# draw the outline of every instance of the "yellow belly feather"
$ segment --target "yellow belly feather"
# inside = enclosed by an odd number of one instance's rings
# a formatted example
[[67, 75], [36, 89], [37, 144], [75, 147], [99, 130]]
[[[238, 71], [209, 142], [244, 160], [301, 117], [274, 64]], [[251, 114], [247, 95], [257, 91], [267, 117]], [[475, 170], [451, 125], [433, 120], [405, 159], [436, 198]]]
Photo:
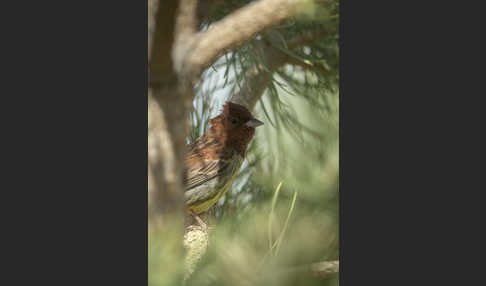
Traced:
[[187, 213], [191, 214], [191, 210], [195, 212], [197, 214], [199, 214], [206, 211], [216, 203], [217, 203], [224, 194], [230, 189], [238, 174], [240, 168], [238, 168], [231, 179], [223, 186], [217, 195], [213, 198], [203, 202], [197, 205], [193, 205], [191, 206], [187, 209]]

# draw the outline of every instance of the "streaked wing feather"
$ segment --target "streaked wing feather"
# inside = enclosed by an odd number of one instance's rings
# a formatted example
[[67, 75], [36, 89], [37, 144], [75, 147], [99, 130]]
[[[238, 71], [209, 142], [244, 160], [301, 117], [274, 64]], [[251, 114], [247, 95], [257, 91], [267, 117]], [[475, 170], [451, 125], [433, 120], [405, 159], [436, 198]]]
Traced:
[[201, 202], [206, 201], [211, 198], [212, 198], [217, 195], [218, 189], [214, 187], [218, 184], [218, 182], [217, 178], [213, 178], [205, 183], [198, 186], [192, 189], [188, 190], [184, 193], [184, 200], [186, 204], [186, 205], [191, 206], [189, 205], [197, 204], [197, 202]]
[[187, 189], [184, 194], [185, 200], [186, 205], [193, 205], [198, 207], [198, 208], [202, 207], [204, 209], [205, 207], [198, 205], [202, 203], [207, 203], [211, 204], [210, 201], [213, 200], [213, 203], [217, 201], [222, 194], [230, 188], [232, 179], [236, 176], [240, 165], [242, 161], [241, 157], [237, 156], [230, 160], [226, 160], [220, 161], [219, 167], [215, 176], [210, 179], [206, 180], [202, 183], [191, 189]]
[[[187, 176], [184, 181], [186, 191], [194, 188], [216, 177], [225, 167], [224, 163], [220, 162], [220, 158], [222, 157], [221, 148], [218, 142], [213, 139], [208, 139], [204, 137], [200, 137], [194, 142], [186, 146], [189, 152], [186, 158]], [[205, 152], [201, 151], [206, 149], [209, 150], [216, 150], [219, 154], [211, 156], [207, 156]]]
[[216, 177], [220, 171], [221, 166], [219, 160], [215, 160], [209, 161], [204, 160], [201, 164], [197, 164], [196, 168], [192, 168], [188, 170], [188, 176], [185, 181], [185, 186], [186, 190], [190, 190]]
[[189, 152], [186, 158], [187, 176], [184, 181], [185, 187], [184, 197], [186, 205], [192, 207], [198, 213], [205, 210], [218, 200], [221, 195], [227, 190], [231, 180], [236, 175], [244, 158], [238, 154], [232, 149], [226, 148], [217, 141], [212, 138], [208, 138], [200, 137], [192, 144], [187, 147]]

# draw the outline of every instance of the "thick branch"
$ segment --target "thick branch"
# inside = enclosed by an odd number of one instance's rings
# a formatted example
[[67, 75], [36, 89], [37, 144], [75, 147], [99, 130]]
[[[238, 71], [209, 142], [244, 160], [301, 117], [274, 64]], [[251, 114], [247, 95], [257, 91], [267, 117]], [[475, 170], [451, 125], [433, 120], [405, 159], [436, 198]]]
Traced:
[[148, 39], [149, 45], [149, 87], [155, 84], [162, 85], [166, 76], [172, 72], [172, 66], [171, 51], [174, 37], [175, 18], [178, 0], [163, 0], [160, 4], [158, 0], [149, 0], [148, 7], [149, 11], [148, 15], [149, 19], [149, 35]]
[[293, 16], [297, 13], [297, 5], [303, 0], [261, 0], [256, 2], [249, 4], [244, 7], [239, 9], [220, 21], [211, 26], [208, 30], [204, 31], [198, 33], [196, 43], [187, 59], [188, 63], [188, 72], [196, 77], [200, 75], [204, 69], [214, 62], [218, 56], [230, 49], [251, 38], [258, 33], [281, 22], [281, 21]]
[[[149, 104], [149, 144], [148, 148], [149, 178], [149, 210], [151, 214], [151, 219], [160, 223], [170, 217], [183, 218], [182, 182], [182, 175], [185, 147], [185, 142], [187, 102], [184, 89], [180, 87], [180, 81], [175, 72], [171, 51], [173, 47], [177, 4], [178, 0], [165, 0], [160, 2], [149, 0], [149, 24], [149, 42], [150, 46], [149, 63], [149, 94], [148, 98]], [[181, 218], [180, 226], [183, 226]]]
[[152, 219], [157, 219], [161, 224], [164, 217], [168, 214], [183, 218], [182, 177], [182, 165], [184, 153], [183, 147], [179, 147], [185, 145], [185, 121], [180, 118], [179, 114], [184, 115], [184, 106], [179, 97], [175, 87], [168, 86], [164, 88], [149, 88], [149, 123], [148, 130], [149, 134], [148, 143], [149, 183], [149, 209]]

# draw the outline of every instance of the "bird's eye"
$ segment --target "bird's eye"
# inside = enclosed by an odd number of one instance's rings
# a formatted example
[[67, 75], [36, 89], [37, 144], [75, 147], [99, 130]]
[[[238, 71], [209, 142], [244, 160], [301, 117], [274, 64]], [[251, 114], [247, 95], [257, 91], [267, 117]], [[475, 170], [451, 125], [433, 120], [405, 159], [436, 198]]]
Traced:
[[232, 124], [237, 124], [238, 122], [238, 120], [236, 119], [231, 119]]

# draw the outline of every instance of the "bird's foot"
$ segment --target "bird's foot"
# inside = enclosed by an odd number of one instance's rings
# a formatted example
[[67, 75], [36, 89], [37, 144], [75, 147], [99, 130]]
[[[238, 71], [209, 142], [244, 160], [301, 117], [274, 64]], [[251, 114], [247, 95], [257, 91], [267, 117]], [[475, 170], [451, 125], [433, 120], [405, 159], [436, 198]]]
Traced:
[[208, 228], [208, 227], [200, 217], [193, 211], [191, 211], [191, 212], [193, 216], [199, 224], [204, 231], [207, 232]]

